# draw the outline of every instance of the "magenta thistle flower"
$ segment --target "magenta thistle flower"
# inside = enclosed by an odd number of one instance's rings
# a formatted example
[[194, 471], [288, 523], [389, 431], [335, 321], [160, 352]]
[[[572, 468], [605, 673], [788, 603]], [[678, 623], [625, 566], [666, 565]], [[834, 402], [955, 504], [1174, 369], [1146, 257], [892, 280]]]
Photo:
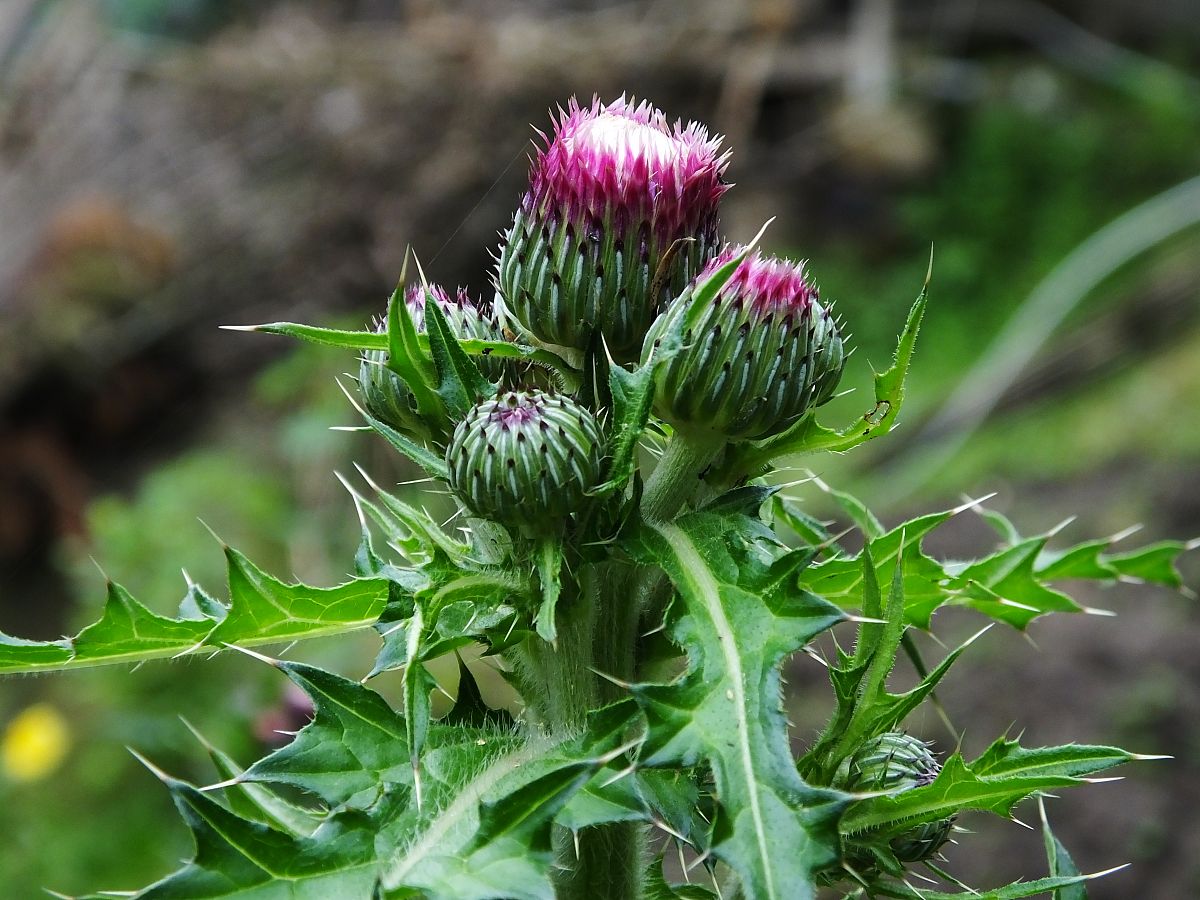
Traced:
[[[519, 324], [539, 342], [582, 350], [599, 328], [612, 354], [620, 363], [634, 360], [647, 328], [665, 303], [679, 293], [717, 249], [718, 202], [728, 186], [721, 180], [729, 158], [701, 124], [668, 123], [665, 115], [645, 102], [636, 105], [623, 99], [582, 109], [573, 99], [556, 120], [553, 134], [531, 162], [530, 184], [500, 251], [498, 279], [502, 299]], [[654, 284], [660, 263], [671, 246], [684, 238], [662, 279]]]
[[695, 308], [694, 291], [721, 267], [743, 251], [733, 246], [722, 251], [656, 321], [646, 338], [642, 360], [648, 360], [667, 334], [678, 327], [683, 348], [664, 362], [656, 384], [655, 412], [683, 432], [702, 440], [763, 438], [781, 432], [807, 412], [831, 398], [841, 377], [845, 354], [838, 326], [829, 310], [819, 302], [817, 289], [809, 280], [802, 263], [750, 253], [705, 308]]

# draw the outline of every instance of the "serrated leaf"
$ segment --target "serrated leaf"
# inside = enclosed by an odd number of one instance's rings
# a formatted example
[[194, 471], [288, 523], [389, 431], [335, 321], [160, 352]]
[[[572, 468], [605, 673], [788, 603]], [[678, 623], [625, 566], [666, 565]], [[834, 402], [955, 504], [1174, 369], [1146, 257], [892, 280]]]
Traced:
[[222, 780], [228, 784], [223, 789], [223, 796], [230, 811], [244, 819], [258, 822], [297, 835], [310, 836], [321, 823], [323, 816], [312, 810], [303, 808], [281, 797], [265, 785], [243, 781], [241, 777], [245, 771], [230, 756], [213, 745], [189, 724], [184, 722], [204, 748]]
[[413, 773], [409, 752], [409, 736], [404, 718], [393, 710], [381, 696], [359, 684], [323, 670], [295, 662], [277, 661], [273, 663], [310, 696], [314, 704], [314, 717], [290, 743], [250, 766], [243, 775], [243, 780], [287, 784], [315, 794], [333, 808], [357, 798], [357, 806], [372, 804], [390, 783], [412, 785]]
[[[387, 596], [387, 582], [379, 578], [356, 579], [334, 588], [314, 588], [301, 584], [287, 584], [265, 573], [237, 551], [227, 546], [227, 576], [231, 600], [227, 614], [208, 639], [209, 644], [255, 644], [331, 634], [370, 626], [378, 619]], [[330, 622], [334, 609], [338, 617]]]
[[536, 617], [536, 632], [546, 642], [555, 643], [557, 636], [556, 615], [557, 605], [561, 591], [561, 576], [563, 564], [563, 546], [561, 536], [549, 536], [539, 540], [537, 548], [536, 565], [539, 577], [540, 600]]
[[478, 826], [471, 839], [462, 849], [449, 854], [446, 847], [417, 859], [412, 867], [403, 871], [403, 880], [395, 881], [395, 869], [385, 875], [384, 888], [393, 889], [401, 885], [422, 888], [439, 897], [453, 897], [457, 900], [491, 900], [502, 897], [514, 900], [554, 900], [555, 892], [548, 873], [552, 859], [550, 828], [554, 816], [570, 796], [590, 778], [591, 768], [583, 763], [559, 768], [495, 800], [482, 803], [478, 816]]
[[285, 584], [261, 571], [234, 549], [225, 547], [230, 598], [228, 605], [220, 604], [190, 585], [178, 618], [160, 616], [139, 603], [121, 587], [110, 582], [103, 616], [76, 636], [55, 641], [27, 641], [0, 634], [0, 674], [71, 668], [169, 658], [223, 649], [226, 645], [249, 646], [298, 640], [357, 630], [374, 624], [384, 610], [388, 595], [388, 582], [380, 578], [359, 578], [333, 588], [316, 588], [301, 584]]
[[382, 436], [399, 452], [422, 468], [425, 472], [433, 477], [444, 481], [448, 479], [448, 469], [443, 458], [431, 452], [421, 445], [364, 411], [360, 411], [370, 427]]
[[495, 393], [496, 385], [488, 381], [482, 374], [479, 368], [463, 350], [456, 335], [449, 326], [440, 305], [429, 297], [425, 305], [425, 321], [432, 359], [438, 375], [437, 390], [453, 422], [459, 420], [480, 400]]
[[213, 623], [205, 619], [173, 619], [157, 615], [138, 602], [120, 585], [108, 582], [107, 598], [101, 619], [83, 629], [72, 641], [74, 665], [90, 665], [131, 661], [173, 655], [180, 650], [204, 641], [213, 629]]
[[[973, 505], [964, 506], [918, 517], [867, 541], [880, 578], [898, 557], [903, 560], [907, 623], [928, 630], [933, 614], [944, 605], [968, 605], [1000, 622], [1022, 630], [1040, 615], [1055, 612], [1079, 612], [1083, 607], [1046, 582], [1066, 578], [1087, 578], [1108, 581], [1123, 577], [1177, 587], [1180, 583], [1174, 560], [1194, 545], [1170, 541], [1125, 554], [1106, 554], [1107, 541], [1088, 541], [1060, 552], [1046, 549], [1052, 533], [1023, 539], [1001, 515], [989, 512], [990, 519], [1006, 536], [1005, 544], [991, 554], [970, 562], [942, 562], [929, 557], [922, 549], [922, 541], [933, 529]], [[861, 555], [840, 554], [816, 561], [802, 577], [805, 586], [832, 601], [851, 608], [860, 604], [863, 587]]]
[[470, 778], [458, 783], [435, 813], [413, 823], [413, 827], [397, 839], [399, 849], [386, 866], [382, 882], [389, 892], [413, 887], [438, 897], [473, 898], [528, 898], [532, 900], [552, 900], [550, 827], [552, 822], [605, 761], [605, 755], [623, 734], [635, 705], [627, 700], [591, 713], [584, 734], [558, 745], [537, 742], [493, 758]]
[[1023, 748], [1015, 741], [1000, 737], [972, 763], [971, 770], [980, 777], [1045, 776], [1084, 777], [1138, 759], [1136, 755], [1115, 747], [1071, 744], [1044, 748]]
[[638, 446], [649, 417], [653, 399], [655, 366], [647, 365], [630, 372], [617, 365], [610, 365], [609, 370], [609, 388], [612, 398], [612, 420], [605, 472], [602, 484], [593, 490], [594, 495], [605, 496], [624, 488], [636, 471]]
[[909, 900], [1017, 900], [1049, 894], [1057, 890], [1083, 884], [1109, 873], [1103, 872], [1085, 875], [1049, 877], [1026, 882], [1018, 881], [1004, 887], [988, 890], [969, 890], [951, 893], [928, 890], [922, 887], [919, 891], [906, 885], [895, 883], [882, 886], [871, 885], [876, 896]]
[[1016, 803], [1032, 794], [1083, 783], [1084, 777], [1134, 759], [1132, 755], [1115, 748], [1072, 745], [1026, 750], [1010, 740], [1000, 739], [968, 766], [959, 754], [952, 755], [932, 783], [896, 794], [859, 801], [843, 817], [841, 827], [847, 834], [875, 830], [886, 835], [892, 831], [900, 832], [918, 823], [936, 821], [965, 809], [978, 809], [1006, 816]]
[[[1042, 822], [1042, 829], [1050, 877], [1077, 877], [1082, 875], [1068, 852], [1051, 829], [1045, 810], [1045, 803], [1039, 797], [1039, 811]], [[1088, 892], [1085, 884], [1083, 882], [1062, 887], [1054, 891], [1053, 900], [1088, 900]]]
[[799, 777], [790, 754], [786, 723], [780, 707], [780, 665], [783, 658], [844, 617], [833, 605], [795, 587], [797, 570], [808, 557], [791, 553], [767, 563], [742, 537], [749, 521], [697, 512], [675, 522], [644, 526], [627, 548], [637, 557], [661, 566], [678, 589], [686, 613], [673, 627], [674, 638], [688, 651], [688, 671], [678, 682], [662, 685], [639, 684], [630, 688], [647, 716], [648, 728], [641, 758], [646, 765], [692, 765], [704, 759], [712, 765], [721, 812], [712, 850], [738, 872], [747, 896], [767, 898], [814, 897], [813, 872], [837, 857], [836, 819], [844, 804], [842, 795], [809, 787]]
[[[436, 372], [427, 343], [422, 347], [416, 326], [404, 294], [405, 272], [402, 272], [398, 285], [389, 299], [387, 311], [387, 329], [388, 367], [402, 379], [412, 392], [419, 412], [430, 423], [445, 421], [445, 409], [435, 390], [436, 384]], [[434, 299], [426, 297], [427, 305], [437, 305]]]
[[685, 883], [668, 883], [663, 872], [663, 857], [659, 856], [653, 860], [647, 868], [643, 883], [642, 900], [718, 900], [719, 895], [710, 889], [700, 885]]
[[164, 777], [176, 805], [193, 834], [196, 846], [194, 859], [181, 870], [135, 895], [141, 900], [207, 900], [236, 897], [246, 900], [322, 900], [329, 897], [371, 900], [378, 874], [373, 831], [365, 815], [349, 812], [336, 815], [319, 827], [312, 837], [295, 836], [241, 818], [189, 784]]
[[[292, 337], [314, 344], [358, 350], [390, 350], [388, 335], [375, 331], [358, 331], [326, 328], [287, 322], [276, 322], [249, 326], [225, 326], [228, 330], [247, 331]], [[560, 357], [544, 349], [503, 341], [495, 341], [463, 337], [458, 343], [469, 356], [502, 358], [531, 362], [549, 366], [570, 379], [567, 388], [572, 390], [579, 379], [579, 373]], [[416, 333], [417, 344], [424, 355], [429, 353], [429, 339], [426, 334]]]
[[825, 523], [798, 508], [795, 503], [780, 495], [776, 495], [773, 499], [772, 511], [776, 525], [782, 524], [788, 527], [803, 541], [810, 546], [822, 549], [825, 553], [836, 555], [841, 551], [834, 541], [834, 536], [828, 529]]

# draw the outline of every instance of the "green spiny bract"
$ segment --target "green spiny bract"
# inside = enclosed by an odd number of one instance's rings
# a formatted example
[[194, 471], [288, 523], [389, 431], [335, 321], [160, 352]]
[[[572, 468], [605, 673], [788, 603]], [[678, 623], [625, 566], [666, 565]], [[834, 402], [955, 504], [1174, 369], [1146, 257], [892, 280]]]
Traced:
[[829, 310], [818, 302], [818, 290], [809, 282], [801, 264], [753, 253], [744, 258], [710, 304], [695, 303], [696, 292], [721, 266], [738, 257], [739, 247], [725, 249], [656, 321], [644, 341], [643, 362], [648, 362], [666, 335], [678, 329], [683, 348], [665, 362], [657, 382], [654, 411], [685, 434], [736, 440], [761, 438], [780, 433], [806, 413], [831, 399], [840, 379], [846, 355], [838, 327]]
[[594, 415], [568, 397], [535, 390], [506, 393], [477, 405], [456, 428], [446, 454], [451, 489], [476, 514], [528, 532], [555, 530], [563, 518], [578, 510], [600, 478], [603, 439]]
[[[358, 378], [362, 397], [367, 410], [372, 416], [404, 434], [424, 440], [432, 438], [428, 421], [420, 414], [414, 393], [401, 377], [388, 366], [389, 354], [384, 349], [364, 352], [360, 364]], [[432, 297], [444, 314], [449, 325], [458, 337], [488, 340], [503, 340], [502, 331], [487, 308], [474, 302], [461, 287], [453, 298], [441, 285], [431, 284], [427, 287], [412, 285], [405, 291], [404, 299], [417, 332], [425, 332], [425, 305], [428, 297]], [[497, 360], [481, 360], [485, 377], [497, 378], [502, 374], [501, 365]], [[376, 325], [376, 331], [383, 334], [387, 324], [381, 322]]]
[[[932, 784], [940, 771], [940, 766], [926, 743], [908, 734], [889, 731], [865, 743], [839, 767], [834, 784], [839, 789], [854, 793], [889, 792], [898, 793]], [[900, 863], [912, 863], [931, 859], [948, 839], [953, 820], [947, 818], [916, 825], [889, 841], [889, 849]], [[851, 865], [870, 868], [874, 854], [868, 849], [873, 834], [869, 831], [847, 837], [846, 856]]]
[[718, 249], [717, 206], [726, 186], [721, 180], [729, 157], [699, 124], [669, 126], [663, 113], [644, 103], [636, 106], [623, 99], [582, 109], [573, 101], [555, 124], [554, 135], [532, 163], [529, 188], [506, 235], [498, 260], [498, 282], [505, 307], [522, 329], [540, 343], [582, 351], [588, 347], [597, 328], [614, 359], [622, 364], [635, 361], [645, 332], [664, 304], [686, 286]]

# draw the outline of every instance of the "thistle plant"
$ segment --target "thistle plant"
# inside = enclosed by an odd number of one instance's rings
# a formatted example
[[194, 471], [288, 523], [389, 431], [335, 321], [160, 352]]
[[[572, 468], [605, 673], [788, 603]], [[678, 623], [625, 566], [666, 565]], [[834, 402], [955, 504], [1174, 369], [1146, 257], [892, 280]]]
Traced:
[[[1026, 747], [1004, 736], [971, 760], [952, 744], [939, 756], [907, 728], [975, 638], [926, 666], [913, 635], [934, 632], [938, 609], [961, 606], [1018, 630], [1044, 615], [1084, 611], [1052, 584], [1065, 579], [1141, 580], [1179, 587], [1177, 541], [1116, 554], [1104, 540], [1051, 550], [1049, 534], [1026, 537], [992, 511], [999, 546], [978, 560], [936, 560], [922, 548], [926, 535], [977, 502], [885, 528], [860, 500], [831, 490], [862, 535], [851, 550], [769, 478], [782, 458], [849, 450], [894, 428], [926, 303], [928, 280], [908, 314], [890, 365], [875, 375], [871, 408], [839, 429], [819, 424], [818, 413], [837, 390], [847, 356], [844, 332], [802, 264], [720, 239], [717, 214], [728, 157], [700, 125], [672, 125], [652, 106], [622, 101], [561, 112], [497, 257], [495, 312], [403, 272], [380, 327], [351, 332], [284, 322], [250, 327], [360, 354], [357, 408], [365, 423], [461, 508], [461, 528], [449, 531], [421, 507], [368, 481], [345, 480], [362, 532], [352, 578], [329, 589], [279, 581], [227, 546], [228, 596], [222, 601], [191, 583], [175, 618], [157, 615], [112, 583], [101, 619], [73, 637], [45, 643], [0, 635], [0, 672], [35, 672], [238, 650], [275, 669], [311, 697], [315, 715], [286, 745], [245, 767], [209, 745], [214, 783], [198, 787], [145, 764], [168, 788], [197, 844], [193, 860], [134, 896], [150, 898], [657, 898], [970, 897], [1083, 896], [1083, 876], [1045, 823], [1049, 874], [1001, 887], [967, 887], [955, 878], [954, 824], [974, 811], [1003, 815], [1139, 757], [1110, 746]], [[828, 722], [819, 734], [793, 733], [782, 710], [782, 667], [800, 652], [825, 658], [831, 684]], [[251, 649], [370, 628], [381, 638], [375, 663], [342, 675]], [[435, 718], [429, 662], [474, 645], [481, 661], [463, 662], [453, 708]], [[489, 708], [476, 679], [506, 678], [521, 697], [516, 709]], [[396, 669], [403, 687], [394, 705], [370, 687], [371, 678]], [[888, 679], [896, 665], [914, 667], [916, 686], [895, 694]]]

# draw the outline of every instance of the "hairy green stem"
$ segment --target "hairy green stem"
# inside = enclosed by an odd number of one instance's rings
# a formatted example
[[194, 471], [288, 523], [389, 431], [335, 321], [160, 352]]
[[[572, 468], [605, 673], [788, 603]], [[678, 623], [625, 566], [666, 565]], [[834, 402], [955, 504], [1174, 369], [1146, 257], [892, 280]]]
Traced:
[[556, 900], [636, 900], [640, 895], [640, 884], [645, 842], [645, 829], [637, 823], [619, 823], [583, 829], [576, 836], [564, 829], [556, 835], [555, 846], [559, 864], [565, 867], [556, 880]]
[[560, 628], [555, 642], [551, 644], [534, 635], [522, 646], [518, 664], [523, 670], [523, 680], [529, 683], [523, 693], [537, 719], [553, 734], [568, 735], [578, 733], [585, 724], [587, 713], [600, 705], [597, 675], [592, 671], [594, 664], [593, 644], [599, 599], [597, 595], [597, 579], [586, 569], [577, 592], [565, 583], [558, 605]]
[[[626, 565], [585, 565], [579, 573], [577, 591], [567, 584], [559, 601], [558, 637], [554, 646], [534, 637], [527, 642], [518, 661], [531, 713], [552, 733], [563, 735], [577, 734], [585, 725], [587, 713], [625, 695], [618, 682], [634, 677], [639, 603], [632, 588], [633, 572]], [[643, 829], [636, 823], [616, 823], [584, 829], [577, 835], [561, 829], [554, 838], [557, 859], [556, 896], [562, 900], [629, 900], [638, 896], [645, 840]]]
[[669, 440], [663, 453], [646, 485], [642, 500], [641, 510], [644, 517], [651, 521], [665, 521], [673, 517], [696, 493], [701, 484], [700, 476], [719, 454], [724, 444], [720, 441], [702, 441], [686, 438], [677, 431]]

